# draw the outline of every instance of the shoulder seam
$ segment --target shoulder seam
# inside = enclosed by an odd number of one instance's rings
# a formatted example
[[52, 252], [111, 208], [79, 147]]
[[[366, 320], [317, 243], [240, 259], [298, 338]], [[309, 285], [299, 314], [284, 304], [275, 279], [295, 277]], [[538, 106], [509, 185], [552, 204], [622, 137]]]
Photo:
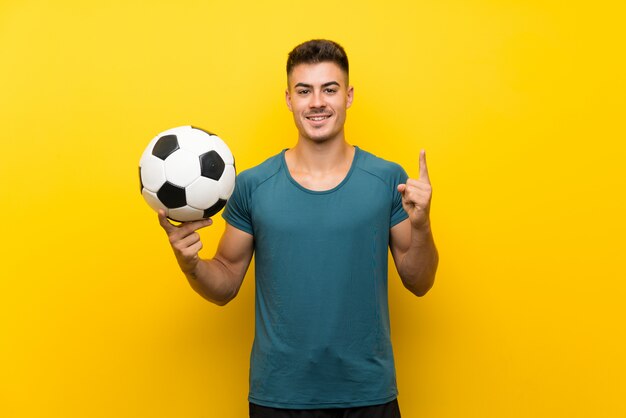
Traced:
[[281, 171], [282, 167], [282, 163], [280, 164], [279, 164], [277, 169], [270, 175], [256, 185], [253, 190], [250, 191], [250, 196], [252, 199], [252, 197], [257, 190], [266, 182], [275, 176]]
[[355, 167], [362, 171], [372, 176], [373, 176], [382, 182], [386, 185], [388, 185], [387, 181], [377, 174], [373, 172], [362, 167]]

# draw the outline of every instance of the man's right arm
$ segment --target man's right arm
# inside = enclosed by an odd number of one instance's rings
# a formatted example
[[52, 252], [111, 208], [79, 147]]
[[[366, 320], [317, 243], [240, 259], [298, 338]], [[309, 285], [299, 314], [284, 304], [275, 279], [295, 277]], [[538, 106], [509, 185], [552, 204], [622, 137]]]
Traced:
[[212, 224], [212, 220], [208, 219], [174, 225], [168, 221], [163, 211], [159, 211], [159, 222], [166, 232], [179, 265], [194, 290], [204, 298], [222, 307], [236, 296], [240, 288], [250, 263], [254, 249], [254, 243], [253, 236], [232, 226], [227, 223], [215, 255], [212, 259], [200, 259], [198, 253], [203, 247], [197, 230]]

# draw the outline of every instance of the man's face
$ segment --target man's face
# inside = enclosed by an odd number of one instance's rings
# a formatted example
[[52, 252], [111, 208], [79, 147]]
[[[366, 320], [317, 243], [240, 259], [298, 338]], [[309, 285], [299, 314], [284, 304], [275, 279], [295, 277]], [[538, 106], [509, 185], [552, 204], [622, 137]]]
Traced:
[[286, 92], [286, 103], [293, 115], [296, 126], [299, 132], [300, 139], [306, 139], [318, 142], [323, 142], [335, 138], [339, 135], [343, 135], [344, 124], [346, 117], [346, 111], [351, 105], [353, 97], [353, 88], [347, 85], [347, 74], [336, 64], [329, 61], [315, 64], [301, 64], [294, 67], [288, 78], [288, 88]]

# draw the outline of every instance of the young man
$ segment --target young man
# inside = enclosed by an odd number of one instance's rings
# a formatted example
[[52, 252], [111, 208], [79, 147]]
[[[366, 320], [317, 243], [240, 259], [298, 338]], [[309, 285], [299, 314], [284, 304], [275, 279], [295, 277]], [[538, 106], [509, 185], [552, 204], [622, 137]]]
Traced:
[[383, 160], [347, 142], [344, 133], [345, 115], [353, 100], [353, 87], [349, 85], [348, 58], [340, 45], [327, 40], [313, 40], [297, 46], [288, 57], [286, 101], [298, 130], [297, 145], [238, 175], [234, 192], [223, 214], [227, 223], [214, 258], [205, 261], [197, 256], [202, 244], [197, 230], [211, 224], [211, 219], [173, 226], [160, 212], [159, 219], [168, 236], [180, 267], [194, 290], [211, 302], [222, 305], [234, 298], [238, 292], [252, 257], [255, 252], [256, 306], [255, 337], [251, 357], [249, 401], [251, 417], [399, 417], [394, 363], [390, 337], [387, 290], [388, 247], [404, 285], [416, 295], [423, 296], [433, 285], [438, 259], [430, 227], [429, 215], [431, 192], [424, 151], [420, 155], [420, 179], [408, 179], [404, 170], [396, 164]]

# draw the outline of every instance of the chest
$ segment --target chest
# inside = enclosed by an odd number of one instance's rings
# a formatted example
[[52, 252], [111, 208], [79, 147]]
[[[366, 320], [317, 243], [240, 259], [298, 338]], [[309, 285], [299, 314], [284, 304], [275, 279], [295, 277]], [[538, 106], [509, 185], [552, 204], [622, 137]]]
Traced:
[[356, 174], [339, 187], [325, 192], [317, 192], [299, 187], [286, 178], [268, 184], [254, 195], [251, 214], [254, 228], [254, 233], [257, 238], [274, 236], [289, 237], [293, 239], [316, 240], [343, 239], [348, 236], [357, 237], [366, 231], [388, 229], [392, 205], [390, 189], [382, 182], [372, 178]]
[[347, 174], [347, 171], [343, 170], [343, 171], [332, 172], [321, 175], [313, 175], [309, 173], [294, 171], [291, 172], [292, 178], [304, 188], [313, 191], [328, 191], [338, 186], [343, 181]]

